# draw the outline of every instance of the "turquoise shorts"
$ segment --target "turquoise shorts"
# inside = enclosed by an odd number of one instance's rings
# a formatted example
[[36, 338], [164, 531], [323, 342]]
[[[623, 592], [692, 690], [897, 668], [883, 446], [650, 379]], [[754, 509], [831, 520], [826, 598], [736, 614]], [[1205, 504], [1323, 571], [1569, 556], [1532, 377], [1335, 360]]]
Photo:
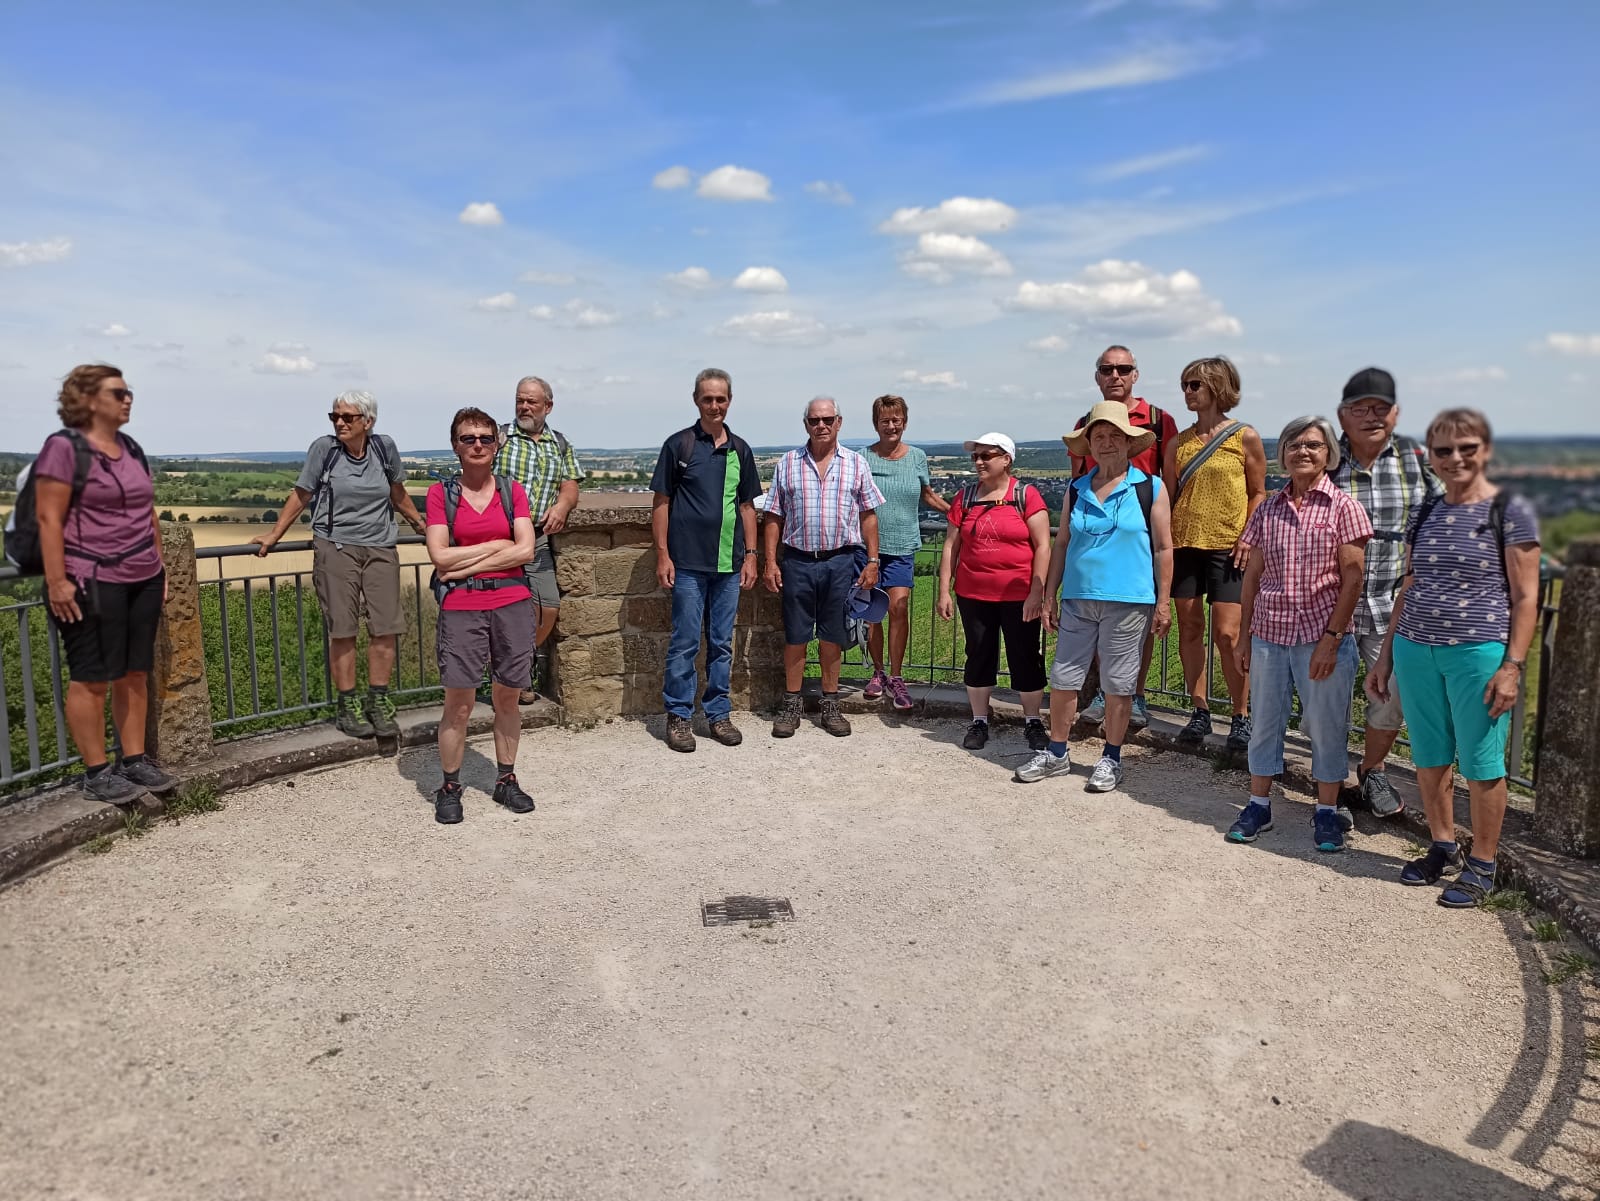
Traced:
[[1393, 669], [1401, 696], [1413, 763], [1417, 768], [1439, 768], [1458, 763], [1461, 776], [1471, 781], [1497, 780], [1507, 774], [1506, 755], [1511, 713], [1490, 720], [1484, 698], [1485, 689], [1505, 659], [1506, 645], [1497, 641], [1443, 646], [1420, 644], [1396, 635], [1393, 641]]

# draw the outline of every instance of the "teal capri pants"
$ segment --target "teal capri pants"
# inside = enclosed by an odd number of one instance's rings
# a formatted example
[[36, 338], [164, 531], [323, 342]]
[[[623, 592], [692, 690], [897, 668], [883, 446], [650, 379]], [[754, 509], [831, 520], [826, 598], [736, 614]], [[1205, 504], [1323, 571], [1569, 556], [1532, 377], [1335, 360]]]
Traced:
[[1500, 642], [1482, 642], [1443, 646], [1420, 644], [1396, 635], [1392, 645], [1393, 670], [1404, 702], [1404, 717], [1409, 734], [1413, 764], [1419, 768], [1442, 768], [1458, 762], [1461, 776], [1472, 781], [1498, 780], [1507, 774], [1506, 755], [1511, 713], [1490, 720], [1483, 691], [1504, 660], [1507, 646]]

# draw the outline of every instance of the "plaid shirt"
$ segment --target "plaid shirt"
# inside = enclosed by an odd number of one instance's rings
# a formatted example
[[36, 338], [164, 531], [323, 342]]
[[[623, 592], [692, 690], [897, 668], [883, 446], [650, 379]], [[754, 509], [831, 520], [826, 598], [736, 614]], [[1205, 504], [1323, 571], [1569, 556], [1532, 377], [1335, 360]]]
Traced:
[[[1347, 434], [1340, 437], [1341, 463], [1329, 476], [1332, 483], [1361, 503], [1375, 531], [1366, 549], [1364, 588], [1354, 616], [1355, 632], [1362, 635], [1387, 633], [1392, 616], [1395, 597], [1403, 581], [1405, 557], [1404, 534], [1412, 515], [1418, 511], [1428, 496], [1442, 495], [1443, 489], [1437, 478], [1416, 457], [1409, 442], [1404, 447], [1393, 437], [1369, 469], [1362, 468], [1353, 456]], [[1412, 455], [1411, 471], [1405, 461], [1405, 455]]]
[[779, 460], [767, 498], [765, 514], [783, 522], [783, 542], [801, 551], [821, 552], [862, 544], [860, 517], [863, 512], [875, 510], [885, 502], [882, 494], [875, 485], [866, 459], [858, 453], [838, 446], [824, 476], [820, 475], [807, 446], [787, 453]]
[[1266, 564], [1258, 585], [1250, 633], [1270, 643], [1292, 646], [1317, 641], [1329, 627], [1341, 585], [1338, 550], [1343, 544], [1368, 540], [1374, 531], [1363, 507], [1324, 476], [1308, 491], [1299, 510], [1292, 504], [1290, 484], [1261, 503], [1247, 523], [1241, 539], [1249, 548], [1262, 550]]
[[497, 454], [493, 469], [495, 474], [504, 475], [521, 484], [528, 495], [536, 527], [541, 526], [550, 507], [556, 502], [561, 483], [585, 477], [570, 443], [557, 437], [547, 425], [536, 439], [513, 424], [504, 428], [505, 439]]

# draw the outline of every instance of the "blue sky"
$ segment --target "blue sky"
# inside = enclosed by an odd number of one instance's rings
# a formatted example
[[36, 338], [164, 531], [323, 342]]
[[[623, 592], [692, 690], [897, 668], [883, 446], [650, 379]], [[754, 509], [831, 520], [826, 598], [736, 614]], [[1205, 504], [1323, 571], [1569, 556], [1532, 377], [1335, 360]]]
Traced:
[[1092, 363], [1109, 340], [1131, 344], [1141, 363], [1141, 394], [1179, 410], [1176, 377], [1191, 357], [1228, 353], [1245, 378], [1243, 417], [1270, 434], [1298, 412], [1331, 411], [1346, 376], [1372, 362], [1396, 372], [1409, 429], [1447, 403], [1482, 406], [1504, 433], [1593, 431], [1591, 390], [1600, 378], [1600, 301], [1596, 298], [1600, 4], [1318, 3], [1308, 0], [1079, 0], [1063, 4], [714, 3], [640, 6], [458, 3], [86, 4], [8, 0], [0, 17], [0, 378], [12, 450], [35, 446], [52, 427], [57, 380], [77, 361], [122, 365], [137, 393], [133, 432], [157, 453], [299, 448], [321, 431], [334, 393], [365, 386], [380, 399], [380, 427], [406, 447], [443, 446], [451, 412], [469, 402], [507, 415], [516, 378], [534, 372], [555, 382], [555, 423], [581, 446], [651, 446], [691, 419], [690, 382], [702, 365], [734, 373], [733, 426], [758, 443], [799, 441], [801, 406], [818, 392], [839, 398], [849, 437], [869, 434], [869, 399], [890, 390], [910, 400], [913, 439], [959, 438], [998, 428], [1020, 440], [1063, 433], [1093, 397]]

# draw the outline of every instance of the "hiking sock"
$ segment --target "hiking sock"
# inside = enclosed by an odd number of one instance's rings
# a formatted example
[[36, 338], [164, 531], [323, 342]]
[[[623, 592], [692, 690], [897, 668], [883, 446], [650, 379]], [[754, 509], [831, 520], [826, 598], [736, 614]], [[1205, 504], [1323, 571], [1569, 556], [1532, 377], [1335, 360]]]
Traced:
[[459, 785], [460, 768], [455, 770], [443, 772], [443, 781], [446, 786], [453, 785]]
[[1043, 723], [1042, 718], [1036, 717], [1028, 717], [1026, 720], [1026, 725], [1037, 725], [1042, 727]]
[[1060, 741], [1052, 740], [1049, 744], [1048, 750], [1051, 755], [1059, 758], [1066, 755], [1068, 744], [1065, 740]]
[[1459, 844], [1454, 841], [1445, 841], [1434, 839], [1431, 843], [1432, 848], [1438, 851], [1449, 860], [1454, 860], [1459, 850]]
[[1116, 745], [1106, 742], [1103, 751], [1103, 757], [1120, 764], [1121, 756], [1121, 744]]
[[1485, 861], [1469, 855], [1466, 860], [1466, 871], [1474, 874], [1485, 888], [1493, 887], [1496, 871], [1496, 862], [1492, 860]]
[[975, 716], [971, 719], [977, 723], [987, 725], [989, 720], [987, 716]]
[[85, 774], [87, 779], [93, 779], [110, 769], [110, 763], [106, 762], [95, 766], [85, 768]]
[[125, 755], [119, 756], [119, 761], [122, 765], [131, 766], [135, 766], [144, 763], [146, 759], [144, 752], [136, 755]]
[[837, 699], [839, 695], [838, 689], [830, 692], [825, 690], [821, 695], [825, 698], [832, 698]]
[[372, 695], [383, 695], [387, 694], [390, 686], [386, 685], [369, 685], [369, 693]]
[[1326, 805], [1318, 802], [1315, 807], [1317, 813], [1336, 813], [1336, 806], [1332, 805]]
[[1257, 806], [1269, 812], [1271, 811], [1271, 796], [1259, 797], [1252, 795], [1249, 800], [1249, 804]]
[[511, 764], [501, 763], [497, 761], [496, 765], [497, 775], [497, 779], [503, 779], [515, 775], [515, 764]]
[[339, 690], [338, 695], [341, 704], [355, 705], [357, 693], [353, 688], [349, 690]]

